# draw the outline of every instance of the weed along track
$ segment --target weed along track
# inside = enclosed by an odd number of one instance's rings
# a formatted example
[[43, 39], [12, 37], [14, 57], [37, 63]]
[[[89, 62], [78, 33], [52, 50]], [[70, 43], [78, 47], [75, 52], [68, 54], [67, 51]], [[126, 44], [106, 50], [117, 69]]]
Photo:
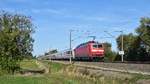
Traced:
[[144, 80], [149, 81], [150, 76], [141, 75], [137, 74], [133, 74], [116, 72], [101, 70], [99, 70], [92, 68], [80, 66], [78, 66], [74, 64], [63, 63], [57, 62], [41, 61], [31, 60], [29, 61], [25, 61], [21, 63], [22, 70], [24, 70], [23, 74], [21, 75], [16, 73], [15, 75], [0, 76], [0, 84], [137, 84], [143, 82]]
[[[100, 70], [106, 71], [119, 72], [125, 73], [138, 74], [146, 75], [150, 75], [150, 70], [149, 72], [150, 68], [150, 65], [148, 64], [133, 64], [119, 63], [110, 63], [96, 62], [74, 62], [73, 65], [81, 67], [84, 67], [89, 69]], [[54, 62], [66, 64], [70, 64], [69, 63], [68, 61], [54, 61]]]
[[[133, 73], [118, 71], [108, 70], [104, 69], [100, 69], [96, 67], [88, 67], [88, 65], [86, 64], [87, 66], [82, 65], [84, 64], [77, 65], [75, 62], [74, 64], [70, 64], [66, 62], [55, 62], [43, 61], [43, 63], [49, 65], [50, 68], [49, 68], [51, 72], [51, 74], [55, 74], [56, 76], [56, 74], [63, 75], [71, 77], [83, 78], [87, 80], [91, 80], [95, 82], [97, 84], [103, 83], [104, 84], [124, 84], [124, 81], [127, 84], [136, 84], [137, 81], [142, 79], [146, 79], [147, 80], [150, 76], [148, 75], [144, 75], [137, 73], [139, 74], [135, 73], [133, 75]], [[87, 84], [86, 82], [85, 84]]]
[[[149, 75], [150, 75], [150, 72], [139, 71], [137, 70], [132, 70], [127, 68], [121, 69], [110, 67], [104, 68], [106, 67], [92, 65], [82, 64], [74, 64], [77, 66], [81, 67], [85, 67], [89, 69], [100, 70], [106, 71], [119, 72], [125, 73], [136, 74]], [[118, 65], [118, 67], [119, 67], [119, 66]]]

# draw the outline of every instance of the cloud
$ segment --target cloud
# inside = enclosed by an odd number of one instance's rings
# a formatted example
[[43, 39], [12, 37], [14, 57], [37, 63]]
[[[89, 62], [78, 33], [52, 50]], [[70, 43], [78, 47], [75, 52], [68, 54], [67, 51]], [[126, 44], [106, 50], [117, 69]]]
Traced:
[[[20, 3], [29, 2], [26, 0], [4, 0], [7, 2], [13, 2]], [[2, 0], [0, 0], [0, 1], [1, 1]]]
[[95, 21], [107, 21], [110, 19], [106, 16], [93, 16], [95, 15], [90, 16], [82, 13], [74, 12], [76, 11], [72, 12], [68, 9], [64, 8], [56, 9], [47, 8], [43, 8], [41, 9], [31, 9], [31, 12], [36, 14], [41, 13], [47, 13], [52, 15], [53, 14], [58, 16], [59, 18], [59, 16], [65, 18], [74, 18], [82, 20]]
[[39, 13], [46, 13], [53, 14], [66, 18], [74, 18], [82, 20], [86, 20], [97, 21], [105, 21], [110, 20], [106, 17], [98, 16], [89, 16], [85, 14], [85, 15], [81, 13], [76, 14], [75, 12], [70, 12], [69, 10], [65, 9], [49, 9], [51, 8], [46, 9], [42, 8], [44, 9], [31, 9], [31, 12], [34, 13], [38, 14]]
[[109, 19], [107, 17], [103, 16], [91, 16], [83, 15], [85, 16], [80, 16], [78, 17], [84, 20], [99, 21], [108, 21]]
[[64, 9], [52, 9], [48, 8], [50, 9], [31, 9], [31, 12], [34, 13], [48, 13], [55, 14], [59, 14], [59, 15], [64, 13]]
[[86, 14], [78, 13], [78, 14], [71, 12], [73, 13], [68, 12], [64, 12], [63, 14], [64, 15], [60, 17], [69, 18], [78, 19], [82, 21], [109, 21], [109, 18], [106, 16], [100, 16], [92, 15], [90, 16]]
[[11, 1], [20, 2], [27, 2], [27, 0], [13, 0]]

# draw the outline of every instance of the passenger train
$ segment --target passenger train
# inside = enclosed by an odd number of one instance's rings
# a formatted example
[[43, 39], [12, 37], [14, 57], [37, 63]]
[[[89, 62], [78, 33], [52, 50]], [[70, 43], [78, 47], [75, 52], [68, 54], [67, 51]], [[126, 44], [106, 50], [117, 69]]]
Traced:
[[103, 60], [104, 58], [104, 49], [103, 44], [95, 41], [89, 41], [84, 43], [83, 43], [77, 46], [73, 51], [67, 50], [67, 51], [55, 54], [51, 55], [53, 56], [49, 56], [50, 58], [48, 59], [57, 60], [69, 60], [72, 55], [72, 59], [77, 60], [94, 60], [92, 61], [97, 60]]

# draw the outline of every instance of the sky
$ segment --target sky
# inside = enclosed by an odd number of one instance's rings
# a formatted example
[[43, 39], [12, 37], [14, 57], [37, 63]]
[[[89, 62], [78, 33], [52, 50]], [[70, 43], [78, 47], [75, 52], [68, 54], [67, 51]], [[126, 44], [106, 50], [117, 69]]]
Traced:
[[[112, 46], [113, 50], [116, 50], [116, 42], [115, 40], [118, 35], [120, 35], [120, 32], [114, 32], [117, 31], [121, 31], [121, 30], [126, 34], [131, 33], [135, 33], [135, 29], [139, 26], [139, 22], [141, 17], [150, 17], [150, 0], [0, 0], [0, 10], [4, 10], [9, 12], [22, 14], [23, 15], [30, 16], [33, 23], [36, 28], [35, 27], [35, 32], [33, 35], [34, 41], [35, 39], [34, 45], [34, 49], [33, 54], [36, 55], [41, 55], [47, 51], [51, 49], [58, 49], [59, 51], [70, 48], [69, 47], [69, 30], [73, 28], [72, 37], [73, 39], [72, 44], [73, 48], [77, 46], [79, 44], [93, 39], [88, 37], [89, 36], [96, 36], [96, 40], [100, 42], [108, 42], [112, 43]], [[110, 37], [110, 35], [105, 32], [104, 31], [108, 32], [114, 36], [114, 38], [104, 38], [106, 37]]]

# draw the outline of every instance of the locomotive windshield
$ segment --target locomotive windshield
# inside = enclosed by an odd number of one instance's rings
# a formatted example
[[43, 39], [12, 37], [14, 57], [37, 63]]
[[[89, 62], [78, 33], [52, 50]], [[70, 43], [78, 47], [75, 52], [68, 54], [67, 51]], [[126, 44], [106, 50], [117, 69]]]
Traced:
[[93, 45], [93, 48], [97, 48], [97, 45]]
[[93, 44], [93, 48], [102, 48], [102, 45], [100, 44]]
[[102, 44], [101, 46], [99, 43], [98, 48], [102, 48]]

